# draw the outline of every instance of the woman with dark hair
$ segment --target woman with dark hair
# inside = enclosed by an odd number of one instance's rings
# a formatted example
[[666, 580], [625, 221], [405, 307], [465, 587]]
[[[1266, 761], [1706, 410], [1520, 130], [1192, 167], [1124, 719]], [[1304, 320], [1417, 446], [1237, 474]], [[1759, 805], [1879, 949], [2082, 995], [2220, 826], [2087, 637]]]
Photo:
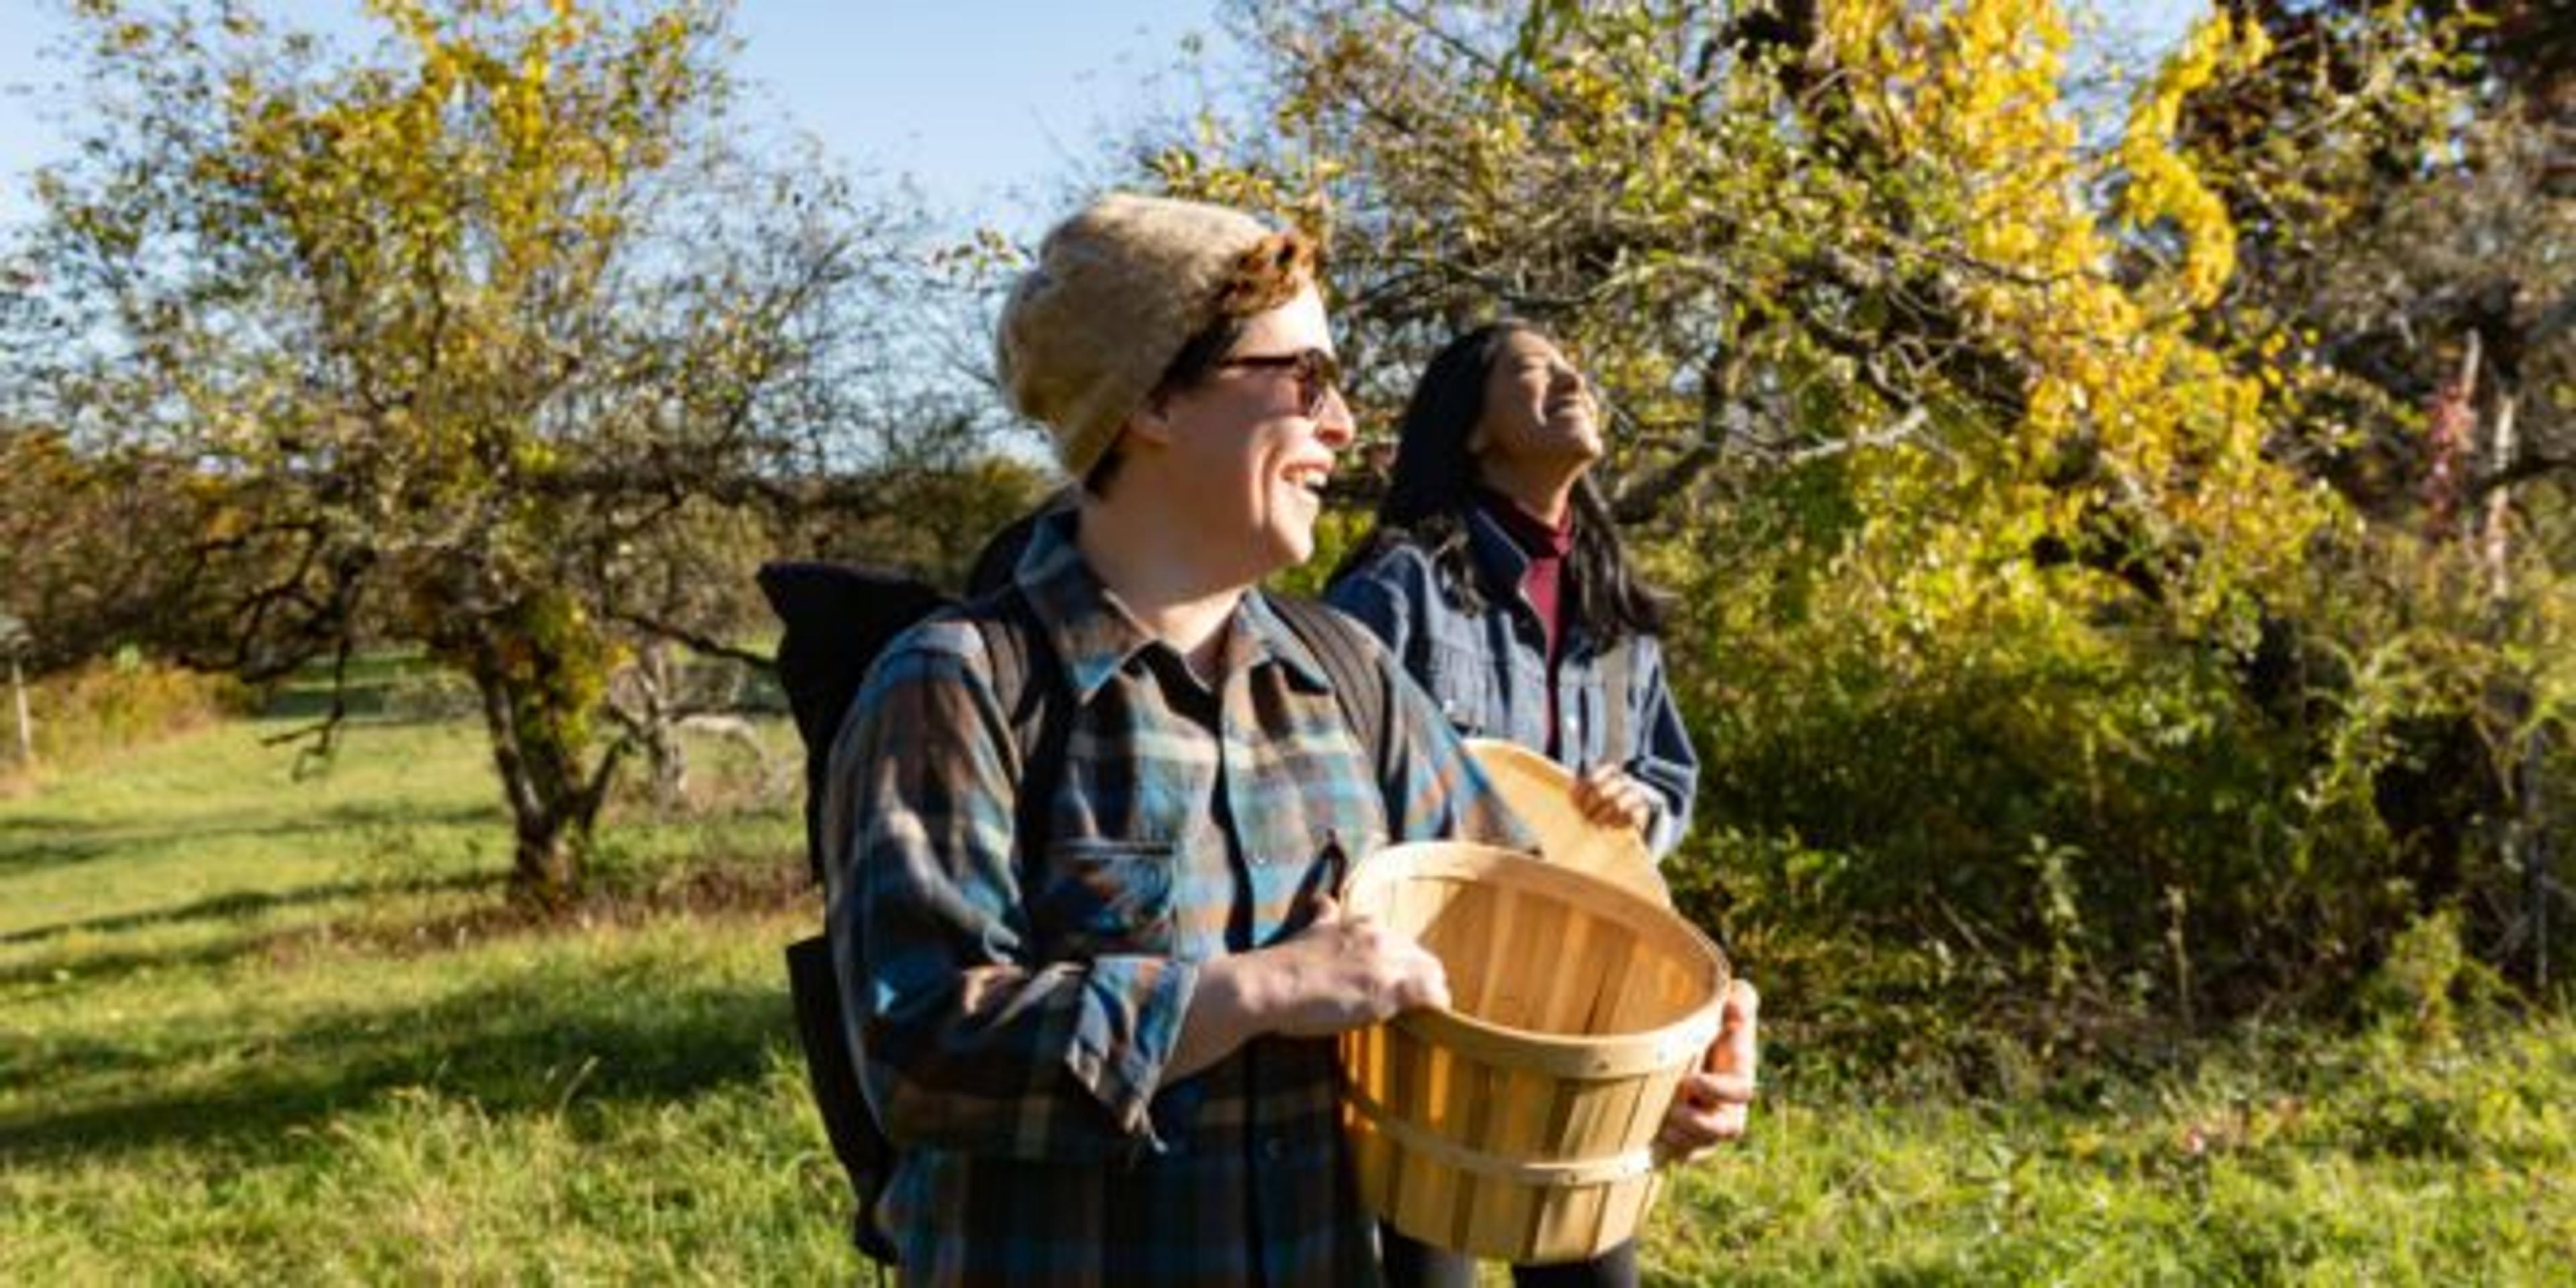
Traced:
[[1636, 827], [1658, 860], [1677, 844], [1688, 822], [1698, 763], [1665, 680], [1659, 643], [1667, 604], [1635, 574], [1590, 467], [1605, 452], [1596, 405], [1584, 377], [1543, 333], [1524, 321], [1502, 320], [1478, 327], [1447, 344], [1428, 365], [1403, 414], [1391, 485], [1372, 533], [1335, 570], [1328, 599], [1382, 636], [1463, 733], [1518, 742], [1577, 773], [1576, 801], [1595, 822]]
[[[1597, 408], [1584, 377], [1545, 334], [1524, 321], [1502, 320], [1478, 327], [1447, 344], [1429, 363], [1404, 412], [1390, 486], [1371, 535], [1335, 570], [1327, 599], [1378, 633], [1462, 733], [1511, 741], [1543, 754], [1574, 773], [1574, 802], [1594, 824], [1635, 829], [1658, 860], [1672, 849], [1687, 827], [1698, 762], [1667, 685], [1657, 638], [1666, 617], [1665, 599], [1636, 576], [1590, 468], [1605, 453]], [[1667, 1146], [1681, 1155], [1742, 1132], [1742, 1097], [1690, 1079], [1666, 1126]], [[1393, 1284], [1473, 1284], [1474, 1262], [1381, 1228], [1386, 1270]], [[1633, 1242], [1585, 1263], [1513, 1268], [1518, 1285], [1635, 1284], [1637, 1275]], [[1730, 1001], [1730, 1010], [1753, 1008], [1749, 989]]]

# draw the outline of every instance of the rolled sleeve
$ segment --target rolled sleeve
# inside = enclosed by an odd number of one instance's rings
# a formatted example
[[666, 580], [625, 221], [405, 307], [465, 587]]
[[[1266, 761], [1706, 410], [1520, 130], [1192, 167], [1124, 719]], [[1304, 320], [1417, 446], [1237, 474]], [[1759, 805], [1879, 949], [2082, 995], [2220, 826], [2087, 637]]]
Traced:
[[1075, 1078], [1107, 1109], [1118, 1130], [1152, 1149], [1161, 1146], [1151, 1110], [1197, 983], [1198, 965], [1184, 960], [1125, 956], [1093, 960], [1086, 973], [1082, 1011], [1066, 1063]]
[[827, 920], [850, 1016], [852, 1043], [868, 1097], [889, 1137], [899, 1143], [1038, 1161], [1090, 1161], [1159, 1148], [1149, 1111], [1193, 991], [1197, 971], [1185, 963], [1149, 956], [1035, 964], [1015, 854], [1013, 734], [980, 663], [981, 646], [971, 627], [943, 622], [899, 638], [875, 667], [833, 751], [829, 791], [844, 797], [825, 811], [853, 835], [836, 841]]

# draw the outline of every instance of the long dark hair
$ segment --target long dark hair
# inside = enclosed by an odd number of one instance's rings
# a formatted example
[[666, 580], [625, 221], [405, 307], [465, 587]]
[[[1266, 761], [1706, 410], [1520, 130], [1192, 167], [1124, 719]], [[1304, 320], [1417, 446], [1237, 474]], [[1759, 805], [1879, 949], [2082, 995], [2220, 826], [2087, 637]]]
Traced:
[[[1511, 335], [1544, 333], [1529, 322], [1508, 318], [1486, 323], [1450, 341], [1433, 357], [1413, 391], [1402, 418], [1390, 485], [1368, 538], [1357, 544], [1331, 574], [1337, 582], [1393, 544], [1412, 543], [1429, 555], [1444, 596], [1466, 613], [1483, 612], [1486, 600], [1472, 557], [1468, 516], [1478, 504], [1479, 473], [1468, 443], [1482, 414], [1488, 373]], [[1577, 479], [1571, 497], [1576, 516], [1574, 543], [1567, 570], [1572, 616], [1601, 647], [1633, 635], [1659, 635], [1668, 616], [1666, 596], [1639, 579], [1626, 555], [1606, 500], [1588, 471]]]

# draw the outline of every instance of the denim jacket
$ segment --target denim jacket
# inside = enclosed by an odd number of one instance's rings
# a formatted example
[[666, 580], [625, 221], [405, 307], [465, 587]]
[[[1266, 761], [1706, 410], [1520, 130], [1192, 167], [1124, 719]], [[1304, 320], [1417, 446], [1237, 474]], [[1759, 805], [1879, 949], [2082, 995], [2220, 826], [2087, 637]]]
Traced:
[[[1483, 613], [1465, 613], [1442, 592], [1430, 555], [1410, 542], [1391, 545], [1334, 583], [1325, 598], [1381, 636], [1463, 735], [1502, 738], [1542, 752], [1549, 750], [1545, 635], [1535, 610], [1519, 590], [1530, 559], [1492, 517], [1474, 509], [1468, 515], [1469, 545], [1487, 603]], [[1607, 694], [1602, 654], [1579, 623], [1570, 622], [1558, 671], [1556, 708], [1562, 727], [1553, 758], [1573, 770], [1612, 761], [1650, 790], [1656, 804], [1645, 837], [1658, 860], [1670, 852], [1687, 829], [1699, 765], [1669, 688], [1658, 641], [1648, 636], [1630, 639], [1625, 693]], [[1610, 701], [1625, 703], [1626, 746], [1611, 748]]]

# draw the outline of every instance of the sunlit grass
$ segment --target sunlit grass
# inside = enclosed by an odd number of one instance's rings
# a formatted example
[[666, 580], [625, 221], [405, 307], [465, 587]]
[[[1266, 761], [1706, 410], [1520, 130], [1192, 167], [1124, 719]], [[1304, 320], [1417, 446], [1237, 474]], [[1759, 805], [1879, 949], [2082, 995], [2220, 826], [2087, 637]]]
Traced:
[[1814, 1104], [1773, 1096], [1745, 1149], [1687, 1175], [1656, 1243], [1667, 1282], [1925, 1281], [1967, 1283], [2559, 1283], [2576, 1248], [2576, 1129], [2567, 1105], [2576, 1088], [2576, 1030], [2557, 1020], [2501, 1029], [2454, 1048], [2430, 1050], [2385, 1037], [2235, 1044], [2209, 1053], [2197, 1072], [2117, 1089], [2087, 1105], [2017, 1102], [1874, 1103], [1862, 1096]]
[[[497, 915], [509, 856], [480, 737], [468, 724], [359, 724], [327, 776], [295, 780], [292, 750], [260, 742], [276, 725], [227, 725], [133, 753], [0, 807], [0, 1282], [847, 1282], [859, 1268], [842, 1244], [840, 1182], [805, 1098], [775, 953], [816, 914], [777, 874], [792, 862], [799, 826], [786, 798], [662, 822], [631, 802], [603, 839], [603, 884], [619, 892], [586, 919], [536, 928]], [[2018, 1098], [1801, 1085], [1785, 1057], [1746, 1145], [1682, 1175], [1647, 1238], [1648, 1276], [1662, 1283], [2551, 1283], [2576, 1254], [2576, 1035], [2563, 1020], [2491, 1021], [2455, 1044], [2373, 1035], [2255, 1033], [2213, 1045], [2163, 1074], [2017, 1087]], [[711, 869], [745, 874], [746, 898], [690, 899], [683, 877]]]

